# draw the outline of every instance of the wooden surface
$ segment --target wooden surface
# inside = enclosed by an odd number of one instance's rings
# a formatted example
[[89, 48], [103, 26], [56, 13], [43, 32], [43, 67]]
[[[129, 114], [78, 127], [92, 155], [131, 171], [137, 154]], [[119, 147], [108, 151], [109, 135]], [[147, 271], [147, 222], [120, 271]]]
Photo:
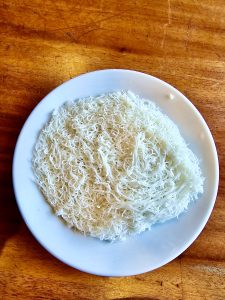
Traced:
[[[117, 0], [104, 1], [100, 0], [1, 0], [0, 5], [0, 168], [0, 299], [211, 299], [225, 299], [225, 162], [224, 157], [225, 145], [225, 0], [219, 0], [160, 0], [121, 1]], [[167, 81], [185, 94], [200, 111], [207, 122], [215, 139], [220, 159], [220, 188], [215, 208], [206, 227], [196, 241], [181, 256], [158, 270], [137, 276], [124, 278], [104, 278], [83, 273], [65, 265], [50, 255], [38, 244], [25, 225], [18, 211], [13, 193], [11, 179], [11, 165], [16, 139], [25, 119], [37, 103], [51, 90], [66, 80], [85, 72], [105, 68], [121, 68], [132, 69], [148, 73]]]

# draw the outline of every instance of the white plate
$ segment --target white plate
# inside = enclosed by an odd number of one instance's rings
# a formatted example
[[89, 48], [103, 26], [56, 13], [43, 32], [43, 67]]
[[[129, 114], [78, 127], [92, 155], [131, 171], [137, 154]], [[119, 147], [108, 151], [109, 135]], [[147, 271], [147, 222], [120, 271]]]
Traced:
[[[13, 164], [13, 181], [16, 198], [21, 213], [27, 225], [40, 244], [53, 255], [65, 263], [80, 270], [90, 273], [107, 276], [125, 276], [143, 273], [157, 268], [169, 262], [183, 252], [197, 237], [205, 225], [211, 213], [216, 198], [219, 174], [217, 153], [212, 136], [202, 116], [186, 97], [170, 85], [154, 77], [138, 72], [126, 70], [103, 70], [85, 74], [72, 79], [55, 89], [40, 102], [32, 112], [24, 125], [17, 142]], [[192, 149], [201, 160], [201, 167], [205, 176], [204, 194], [193, 204], [189, 207], [188, 211], [179, 217], [163, 224], [153, 226], [152, 230], [128, 239], [123, 242], [110, 243], [76, 233], [69, 229], [54, 215], [34, 182], [31, 163], [32, 150], [40, 130], [48, 120], [52, 111], [66, 101], [82, 97], [91, 96], [122, 89], [129, 89], [143, 97], [154, 101], [179, 127], [182, 134]], [[168, 94], [174, 95], [174, 99], [169, 99]]]

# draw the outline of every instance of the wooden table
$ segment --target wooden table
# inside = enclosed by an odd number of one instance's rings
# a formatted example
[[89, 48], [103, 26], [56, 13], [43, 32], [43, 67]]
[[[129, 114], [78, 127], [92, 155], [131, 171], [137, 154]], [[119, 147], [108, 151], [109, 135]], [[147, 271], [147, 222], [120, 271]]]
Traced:
[[[0, 138], [0, 299], [183, 299], [225, 299], [225, 162], [224, 158], [225, 114], [225, 0], [205, 0], [201, 1], [189, 0], [141, 0], [137, 1], [101, 0], [31, 0], [2, 0], [0, 7]], [[119, 68], [132, 69], [148, 73], [167, 81], [185, 94], [199, 110], [207, 122], [215, 139], [220, 159], [220, 187], [215, 208], [206, 227], [194, 243], [179, 257], [160, 269], [138, 276], [123, 278], [104, 278], [83, 273], [65, 265], [53, 257], [38, 244], [25, 225], [18, 211], [13, 192], [11, 180], [11, 165], [15, 143], [19, 132], [26, 118], [37, 103], [50, 91], [63, 82], [79, 74], [94, 70], [106, 68]]]

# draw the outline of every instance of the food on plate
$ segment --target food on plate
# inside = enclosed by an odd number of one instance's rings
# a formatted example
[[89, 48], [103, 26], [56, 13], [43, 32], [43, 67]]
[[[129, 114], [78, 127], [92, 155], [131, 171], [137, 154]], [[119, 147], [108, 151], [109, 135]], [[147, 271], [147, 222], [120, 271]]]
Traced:
[[50, 120], [41, 131], [34, 149], [33, 158], [33, 167], [37, 183], [47, 201], [51, 206], [56, 214], [64, 219], [68, 226], [88, 235], [104, 240], [122, 240], [131, 235], [141, 233], [156, 223], [161, 223], [178, 216], [188, 208], [189, 203], [196, 199], [199, 193], [203, 192], [203, 178], [198, 159], [188, 146], [182, 137], [177, 126], [150, 100], [143, 99], [129, 91], [118, 91], [94, 97], [89, 97], [66, 103], [53, 112]]

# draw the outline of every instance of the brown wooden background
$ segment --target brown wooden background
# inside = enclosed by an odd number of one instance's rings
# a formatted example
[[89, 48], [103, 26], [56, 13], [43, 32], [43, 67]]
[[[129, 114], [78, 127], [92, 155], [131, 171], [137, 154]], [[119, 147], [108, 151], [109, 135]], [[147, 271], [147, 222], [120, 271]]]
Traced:
[[[0, 167], [0, 299], [192, 299], [225, 299], [225, 164], [224, 159], [225, 115], [225, 0], [219, 0], [160, 0], [121, 0], [0, 0]], [[54, 258], [41, 247], [27, 229], [18, 211], [14, 198], [11, 181], [11, 166], [15, 142], [23, 123], [36, 104], [51, 90], [66, 80], [84, 72], [105, 68], [124, 68], [137, 70], [154, 75], [172, 84], [190, 98], [205, 118], [215, 138], [220, 158], [220, 188], [215, 208], [207, 225], [202, 233], [189, 249], [171, 263], [155, 271], [138, 276], [123, 278], [104, 278], [83, 273], [69, 267]]]

